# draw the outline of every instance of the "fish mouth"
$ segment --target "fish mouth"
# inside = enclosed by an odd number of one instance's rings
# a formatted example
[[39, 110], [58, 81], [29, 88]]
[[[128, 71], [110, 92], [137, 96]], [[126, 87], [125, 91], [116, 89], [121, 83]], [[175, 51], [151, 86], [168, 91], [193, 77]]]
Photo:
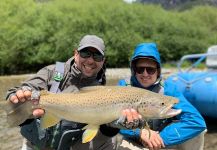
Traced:
[[170, 105], [170, 106], [165, 108], [161, 113], [162, 117], [164, 117], [168, 118], [173, 117], [181, 113], [183, 111], [180, 109], [173, 109], [172, 106], [174, 105]]
[[181, 113], [183, 111], [180, 109], [174, 109], [170, 108], [168, 111], [167, 109], [166, 116], [168, 116], [168, 118], [173, 117]]

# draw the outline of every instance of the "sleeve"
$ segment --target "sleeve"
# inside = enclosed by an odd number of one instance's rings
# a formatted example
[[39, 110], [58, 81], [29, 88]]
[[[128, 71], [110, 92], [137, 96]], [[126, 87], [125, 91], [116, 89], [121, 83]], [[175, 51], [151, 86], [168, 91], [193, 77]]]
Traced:
[[121, 129], [119, 133], [125, 137], [125, 138], [134, 139], [139, 139], [140, 137], [140, 129], [131, 130], [125, 129]]
[[53, 70], [55, 66], [54, 65], [52, 66], [45, 67], [38, 71], [37, 74], [33, 75], [33, 77], [31, 77], [25, 81], [19, 86], [12, 88], [8, 90], [6, 95], [6, 99], [9, 99], [10, 96], [16, 92], [19, 88], [23, 86], [27, 86], [31, 88], [36, 90], [40, 90], [44, 89], [48, 90], [49, 87], [48, 83], [51, 78], [52, 78]]
[[114, 136], [118, 133], [120, 129], [111, 127], [106, 125], [107, 124], [104, 124], [100, 126], [100, 129], [101, 133], [109, 137], [113, 137]]
[[182, 109], [182, 113], [175, 117], [179, 120], [176, 122], [172, 123], [164, 128], [160, 133], [160, 135], [162, 138], [166, 146], [174, 145], [182, 143], [196, 136], [206, 129], [206, 125], [204, 120], [202, 116], [200, 114], [186, 99], [183, 95], [179, 92], [174, 84], [171, 84], [165, 83], [164, 87], [165, 92], [163, 93], [166, 95], [177, 97], [179, 99], [179, 103], [173, 106], [174, 109]]

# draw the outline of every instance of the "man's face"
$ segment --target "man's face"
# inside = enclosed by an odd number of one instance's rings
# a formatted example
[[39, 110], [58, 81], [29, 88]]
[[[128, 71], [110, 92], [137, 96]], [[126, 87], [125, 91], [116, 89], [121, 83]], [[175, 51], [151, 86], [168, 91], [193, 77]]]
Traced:
[[145, 58], [141, 58], [137, 60], [135, 66], [136, 68], [134, 69], [135, 73], [135, 75], [137, 79], [142, 86], [146, 88], [152, 85], [156, 82], [158, 74], [157, 63], [154, 61], [150, 59]]
[[75, 54], [75, 63], [77, 64], [77, 68], [81, 71], [84, 76], [89, 77], [95, 76], [99, 72], [102, 67], [104, 63], [105, 59], [104, 56], [102, 60], [96, 58], [100, 58], [100, 55], [102, 55], [97, 49], [90, 47], [87, 48], [83, 49], [78, 52], [76, 49]]

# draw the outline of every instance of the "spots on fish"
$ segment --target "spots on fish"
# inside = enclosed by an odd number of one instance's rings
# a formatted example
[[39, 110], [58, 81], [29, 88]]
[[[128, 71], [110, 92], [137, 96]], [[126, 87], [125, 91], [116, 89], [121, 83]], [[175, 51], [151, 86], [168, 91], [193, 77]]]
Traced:
[[167, 103], [171, 103], [168, 99], [168, 98], [159, 94], [154, 93], [147, 90], [141, 89], [139, 88], [125, 87], [111, 86], [113, 87], [97, 88], [97, 90], [90, 90], [85, 92], [77, 93], [65, 93], [55, 94], [44, 96], [41, 97], [42, 102], [44, 98], [46, 103], [54, 104], [59, 105], [63, 105], [64, 107], [79, 108], [84, 108], [82, 109], [91, 108], [96, 108], [100, 109], [101, 108], [106, 109], [110, 107], [110, 108], [115, 106], [128, 107], [135, 107], [139, 106], [143, 108], [148, 108], [146, 107], [155, 108], [159, 108], [167, 104]]

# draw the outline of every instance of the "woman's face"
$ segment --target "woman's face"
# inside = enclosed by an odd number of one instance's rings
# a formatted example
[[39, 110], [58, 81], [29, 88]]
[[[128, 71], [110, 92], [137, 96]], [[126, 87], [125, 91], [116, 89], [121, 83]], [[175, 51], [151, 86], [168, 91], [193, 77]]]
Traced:
[[158, 77], [158, 72], [159, 74], [157, 67], [157, 62], [156, 62], [153, 60], [145, 58], [141, 58], [139, 59], [134, 63], [136, 63], [135, 65], [134, 72], [135, 70], [135, 75], [137, 79], [142, 86], [146, 88], [154, 84], [156, 81]]

